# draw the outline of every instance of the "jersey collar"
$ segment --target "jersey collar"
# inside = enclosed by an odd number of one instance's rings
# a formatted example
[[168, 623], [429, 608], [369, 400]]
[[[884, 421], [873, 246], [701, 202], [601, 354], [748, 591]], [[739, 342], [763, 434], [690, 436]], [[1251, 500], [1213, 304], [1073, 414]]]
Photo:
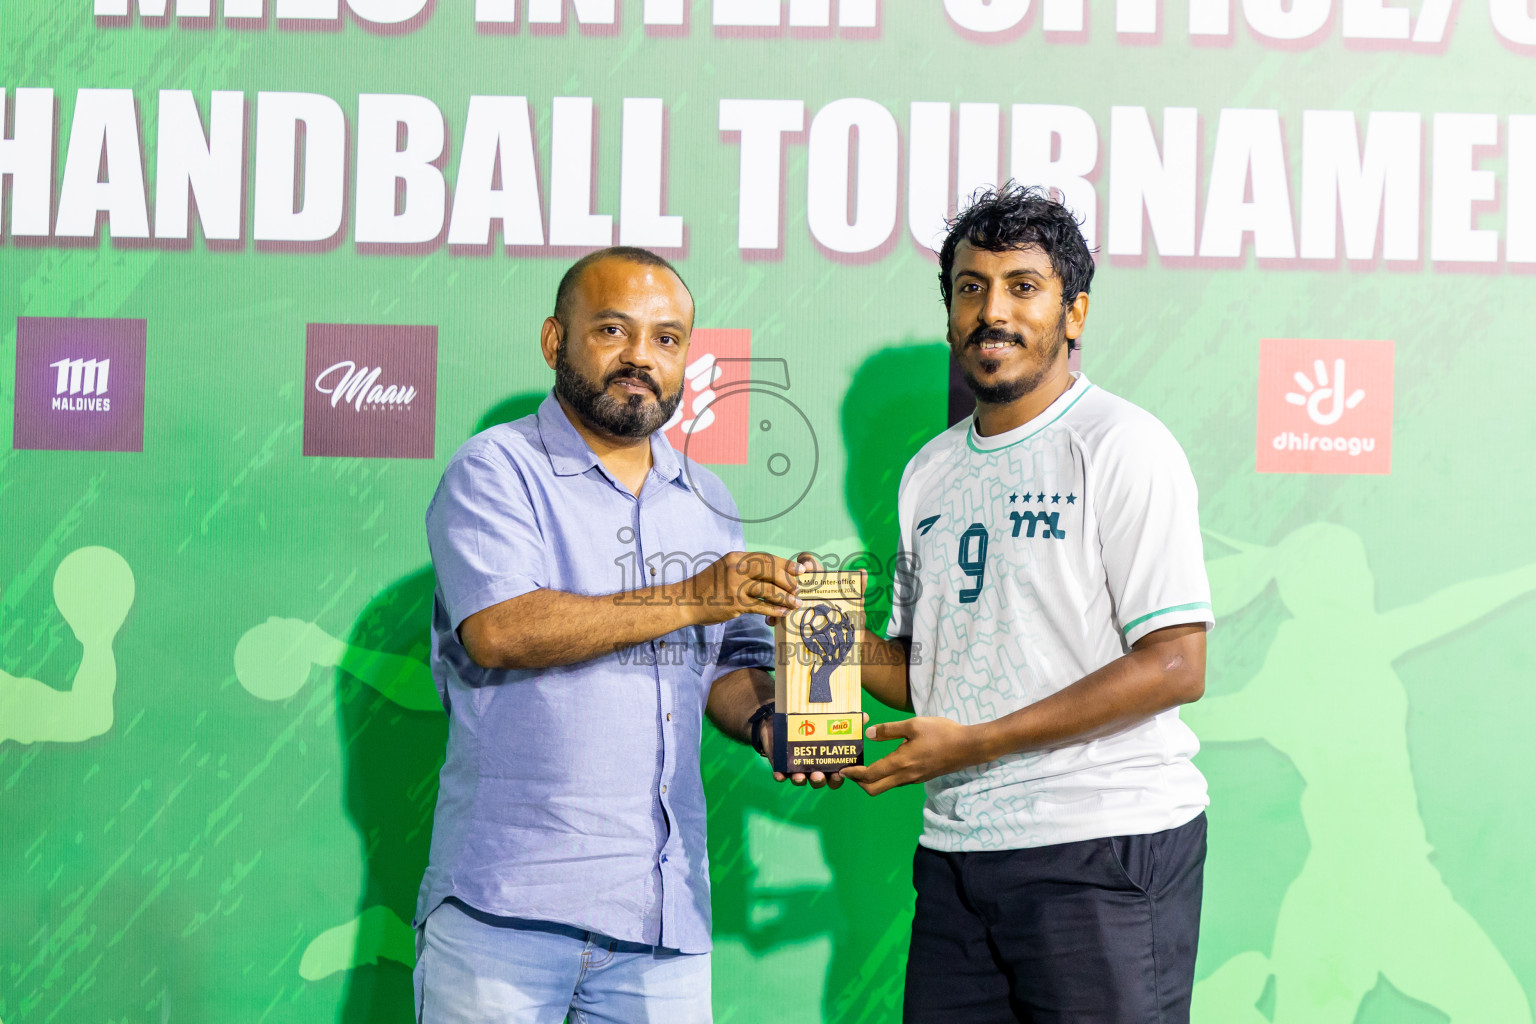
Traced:
[[1030, 439], [1060, 418], [1094, 386], [1081, 371], [1072, 371], [1073, 383], [1049, 406], [1034, 418], [1017, 427], [999, 434], [983, 437], [977, 433], [976, 418], [972, 416], [967, 434], [967, 444], [972, 451], [981, 454], [993, 453]]

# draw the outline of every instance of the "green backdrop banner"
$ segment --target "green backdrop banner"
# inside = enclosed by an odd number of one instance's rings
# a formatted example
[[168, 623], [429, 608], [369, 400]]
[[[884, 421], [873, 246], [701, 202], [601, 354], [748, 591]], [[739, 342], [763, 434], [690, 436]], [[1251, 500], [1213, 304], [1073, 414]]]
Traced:
[[[1216, 611], [1207, 698], [1187, 710], [1212, 787], [1211, 848], [1194, 1017], [1200, 1022], [1529, 1024], [1536, 983], [1536, 787], [1531, 484], [1532, 277], [1536, 248], [1536, 17], [1525, 0], [943, 0], [474, 0], [13, 0], [5, 5], [0, 266], [0, 693], [0, 1021], [37, 1022], [408, 1022], [412, 907], [426, 857], [446, 727], [426, 667], [432, 579], [421, 519], [445, 460], [474, 431], [531, 412], [551, 382], [536, 345], [559, 275], [576, 255], [612, 242], [647, 245], [676, 260], [698, 300], [684, 411], [670, 435], [733, 487], [751, 544], [786, 554], [809, 548], [889, 584], [900, 469], [949, 420], [950, 378], [931, 245], [945, 215], [977, 186], [1009, 177], [1058, 189], [1100, 251], [1082, 362], [1092, 380], [1158, 414], [1187, 449], [1198, 483]], [[813, 792], [775, 785], [761, 762], [710, 732], [703, 747], [714, 885], [716, 1012], [721, 1023], [898, 1020], [921, 793]]]

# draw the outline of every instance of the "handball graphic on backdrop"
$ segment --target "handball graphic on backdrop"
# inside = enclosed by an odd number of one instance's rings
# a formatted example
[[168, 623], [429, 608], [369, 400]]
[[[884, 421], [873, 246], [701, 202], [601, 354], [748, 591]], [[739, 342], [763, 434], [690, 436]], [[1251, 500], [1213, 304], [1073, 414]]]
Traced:
[[[963, 383], [953, 390], [931, 244], [975, 188], [1010, 178], [1054, 188], [1079, 215], [1099, 260], [1081, 361], [1093, 380], [1167, 423], [1195, 470], [1216, 610], [1205, 699], [1187, 709], [1213, 796], [1195, 1017], [1201, 1021], [1529, 1024], [1536, 976], [1529, 849], [1536, 837], [1530, 488], [1531, 273], [1536, 270], [1536, 12], [1521, 0], [475, 0], [12, 0], [0, 22], [0, 434], [0, 845], [0, 1021], [410, 1021], [411, 911], [425, 862], [446, 726], [427, 666], [432, 580], [421, 517], [446, 460], [474, 432], [532, 412], [552, 384], [537, 343], [560, 274], [579, 254], [613, 243], [648, 246], [676, 262], [696, 298], [697, 322], [671, 441], [731, 487], [749, 545], [863, 577], [862, 605], [809, 623], [806, 692], [858, 667], [839, 622], [882, 624], [902, 586], [894, 502], [905, 461], [966, 408]], [[899, 1020], [921, 792], [810, 791], [774, 783], [768, 764], [706, 729], [716, 1017], [724, 1024]], [[859, 704], [804, 720], [828, 730]], [[615, 564], [615, 592], [644, 568]]]

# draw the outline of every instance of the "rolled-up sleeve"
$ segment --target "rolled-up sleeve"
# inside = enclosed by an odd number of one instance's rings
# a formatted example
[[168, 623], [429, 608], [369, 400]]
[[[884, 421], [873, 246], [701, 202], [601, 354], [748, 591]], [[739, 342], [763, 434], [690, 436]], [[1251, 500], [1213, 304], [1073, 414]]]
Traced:
[[519, 473], [511, 464], [476, 454], [459, 456], [450, 462], [428, 509], [426, 520], [428, 542], [438, 582], [455, 632], [470, 615], [499, 603], [548, 586], [545, 544], [527, 488]]

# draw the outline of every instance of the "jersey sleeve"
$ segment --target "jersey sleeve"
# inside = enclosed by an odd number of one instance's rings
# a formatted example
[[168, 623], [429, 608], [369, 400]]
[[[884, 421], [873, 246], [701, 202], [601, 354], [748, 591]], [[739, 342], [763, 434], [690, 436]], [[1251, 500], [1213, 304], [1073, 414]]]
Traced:
[[427, 535], [436, 577], [455, 632], [467, 617], [494, 605], [548, 586], [544, 543], [531, 500], [520, 475], [511, 465], [478, 454], [454, 458], [448, 465], [427, 512]]
[[1154, 630], [1182, 624], [1214, 625], [1198, 517], [1198, 491], [1184, 451], [1162, 424], [1150, 418], [1118, 425], [1099, 453], [1101, 477], [1097, 507], [1103, 559], [1118, 626], [1127, 647]]

